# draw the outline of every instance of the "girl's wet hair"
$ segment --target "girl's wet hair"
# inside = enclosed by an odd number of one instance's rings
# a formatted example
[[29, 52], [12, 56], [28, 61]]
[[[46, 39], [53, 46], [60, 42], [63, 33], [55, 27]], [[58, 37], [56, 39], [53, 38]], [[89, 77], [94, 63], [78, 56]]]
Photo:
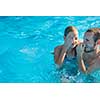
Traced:
[[85, 32], [90, 32], [94, 33], [94, 37], [92, 38], [94, 38], [94, 42], [98, 42], [96, 41], [100, 39], [100, 28], [92, 28], [90, 29], [89, 29]]
[[65, 28], [64, 34], [65, 38], [67, 36], [69, 32], [73, 32], [73, 31], [77, 30], [76, 27], [72, 26], [69, 26]]

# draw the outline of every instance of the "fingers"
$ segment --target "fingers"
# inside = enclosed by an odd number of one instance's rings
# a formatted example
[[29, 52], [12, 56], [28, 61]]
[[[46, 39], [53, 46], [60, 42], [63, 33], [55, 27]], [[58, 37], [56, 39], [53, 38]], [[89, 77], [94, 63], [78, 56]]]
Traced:
[[79, 53], [83, 53], [84, 51], [84, 47], [86, 46], [82, 43], [77, 46], [77, 50]]
[[80, 44], [81, 48], [84, 49], [85, 48], [85, 44], [81, 43]]

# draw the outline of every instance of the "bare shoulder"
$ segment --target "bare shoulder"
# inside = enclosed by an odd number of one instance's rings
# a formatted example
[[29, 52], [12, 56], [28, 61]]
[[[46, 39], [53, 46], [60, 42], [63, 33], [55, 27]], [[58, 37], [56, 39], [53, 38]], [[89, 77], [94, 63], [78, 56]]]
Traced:
[[98, 57], [95, 61], [95, 62], [92, 66], [92, 67], [97, 69], [100, 68], [100, 57]]
[[63, 45], [61, 45], [54, 48], [54, 53], [57, 52], [58, 52], [62, 49]]

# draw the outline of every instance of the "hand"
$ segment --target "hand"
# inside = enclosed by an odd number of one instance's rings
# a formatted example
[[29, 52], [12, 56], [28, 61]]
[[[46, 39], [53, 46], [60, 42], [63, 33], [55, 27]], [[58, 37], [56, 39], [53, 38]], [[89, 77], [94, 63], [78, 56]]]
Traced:
[[70, 38], [66, 37], [64, 44], [64, 46], [66, 50], [66, 51], [70, 50], [70, 49], [72, 45], [71, 40], [70, 42]]
[[85, 44], [81, 43], [77, 46], [76, 51], [77, 49], [77, 55], [78, 57], [82, 57], [84, 52], [84, 45]]

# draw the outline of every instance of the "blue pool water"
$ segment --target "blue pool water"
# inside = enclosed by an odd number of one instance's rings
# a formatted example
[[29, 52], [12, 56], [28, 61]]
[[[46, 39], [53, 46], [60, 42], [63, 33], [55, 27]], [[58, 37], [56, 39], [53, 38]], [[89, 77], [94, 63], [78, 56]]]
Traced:
[[[7, 82], [5, 83], [13, 82], [15, 83], [20, 82], [25, 83], [32, 82], [36, 82], [45, 83], [43, 82], [50, 83], [58, 83], [62, 81], [61, 79], [63, 75], [67, 77], [69, 82], [99, 82], [100, 72], [95, 73], [91, 76], [87, 76], [83, 74], [82, 74], [78, 71], [73, 71], [70, 66], [74, 66], [70, 63], [68, 63], [69, 69], [68, 68], [68, 73], [66, 72], [65, 68], [61, 70], [60, 71], [56, 69], [56, 66], [54, 62], [53, 56], [51, 53], [54, 49], [54, 47], [58, 45], [63, 43], [63, 34], [65, 27], [70, 26], [68, 25], [73, 25], [77, 27], [79, 31], [79, 35], [80, 41], [82, 38], [84, 33], [88, 28], [95, 27], [100, 27], [100, 17], [94, 16], [67, 16], [36, 16], [32, 17], [26, 16], [15, 16], [9, 17], [1, 16], [0, 19], [0, 82]], [[75, 75], [71, 74], [75, 72]]]

